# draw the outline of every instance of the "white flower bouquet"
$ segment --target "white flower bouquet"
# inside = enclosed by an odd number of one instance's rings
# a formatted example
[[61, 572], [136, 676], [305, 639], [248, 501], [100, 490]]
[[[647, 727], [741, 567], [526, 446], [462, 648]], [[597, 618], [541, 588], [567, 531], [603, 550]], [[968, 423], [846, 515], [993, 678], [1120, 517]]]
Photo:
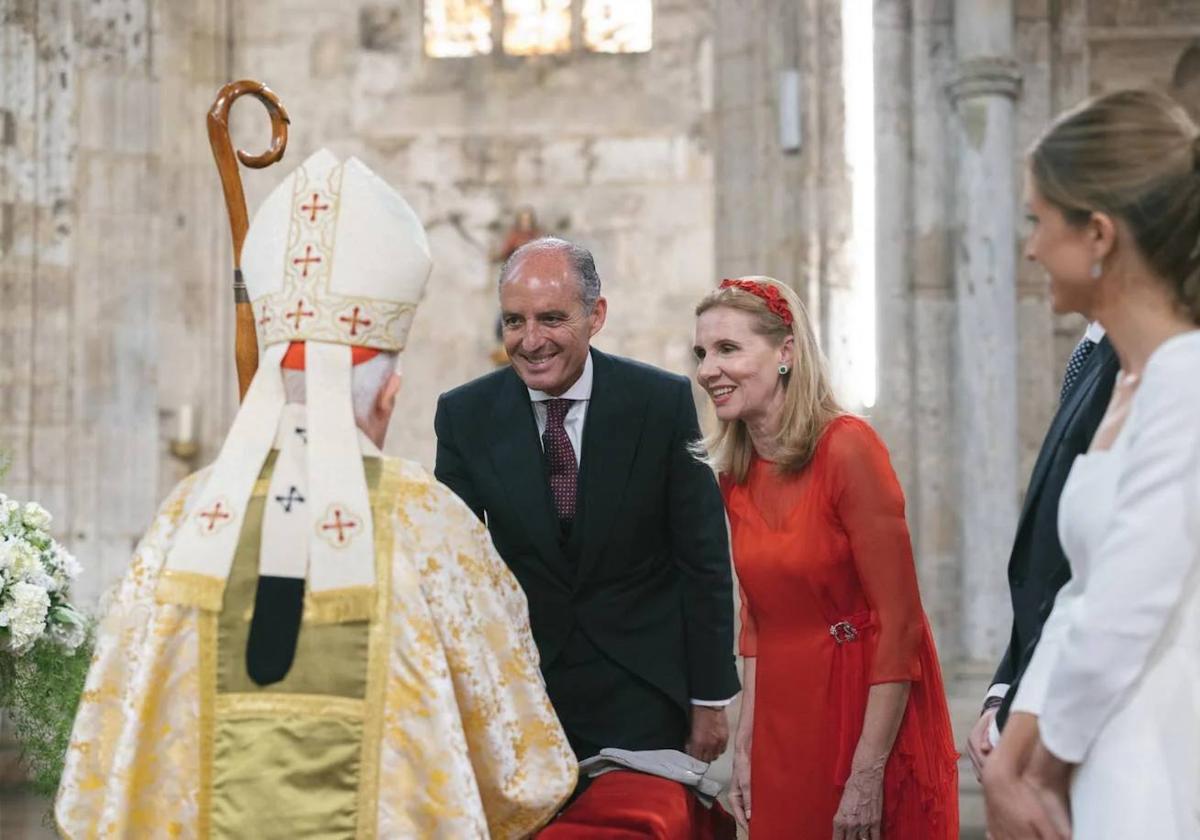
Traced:
[[21, 504], [0, 493], [0, 654], [25, 655], [41, 640], [48, 640], [69, 652], [74, 652], [85, 640], [87, 634], [86, 621], [69, 602], [69, 587], [81, 569], [75, 558], [50, 536], [47, 529], [51, 521], [51, 515], [36, 502]]
[[[47, 532], [52, 516], [37, 503], [20, 504], [0, 492], [0, 705], [17, 739], [33, 790], [51, 796], [58, 786], [73, 721], [90, 662], [91, 622], [70, 603], [70, 585], [81, 569], [76, 559]], [[0, 478], [5, 465], [0, 456]]]

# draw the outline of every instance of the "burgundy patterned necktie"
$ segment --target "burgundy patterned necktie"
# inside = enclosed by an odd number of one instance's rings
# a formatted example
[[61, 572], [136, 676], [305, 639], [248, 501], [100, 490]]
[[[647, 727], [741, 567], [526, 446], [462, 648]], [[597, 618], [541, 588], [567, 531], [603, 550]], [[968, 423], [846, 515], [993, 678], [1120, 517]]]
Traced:
[[545, 430], [542, 437], [543, 448], [547, 459], [549, 485], [558, 519], [571, 522], [575, 516], [577, 484], [577, 462], [573, 447], [564, 427], [564, 419], [574, 401], [567, 399], [554, 399], [546, 402], [547, 413]]

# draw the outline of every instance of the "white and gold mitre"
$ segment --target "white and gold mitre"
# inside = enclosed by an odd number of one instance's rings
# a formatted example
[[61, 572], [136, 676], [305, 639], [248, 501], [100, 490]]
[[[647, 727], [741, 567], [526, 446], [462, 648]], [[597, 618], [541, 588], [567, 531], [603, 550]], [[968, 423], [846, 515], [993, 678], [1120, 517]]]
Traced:
[[260, 348], [284, 341], [316, 341], [354, 345], [388, 351], [403, 351], [416, 306], [422, 298], [432, 264], [426, 234], [415, 213], [402, 197], [354, 157], [340, 164], [332, 154], [324, 150], [315, 153], [278, 186], [260, 207], [246, 236], [242, 261], [243, 274], [255, 314]]
[[[256, 316], [260, 350], [260, 366], [194, 507], [169, 554], [157, 589], [158, 601], [219, 611], [253, 487], [272, 448], [279, 450], [264, 513], [259, 573], [263, 576], [306, 579], [305, 612], [317, 621], [351, 621], [369, 618], [375, 581], [372, 515], [362, 456], [380, 454], [356, 427], [351, 398], [351, 369], [362, 350], [402, 351], [432, 266], [426, 233], [414, 212], [400, 195], [354, 157], [342, 163], [324, 149], [311, 156], [275, 188], [256, 213], [245, 240], [241, 267]], [[287, 405], [281, 367], [289, 347], [302, 347], [304, 360], [305, 378], [307, 410]]]

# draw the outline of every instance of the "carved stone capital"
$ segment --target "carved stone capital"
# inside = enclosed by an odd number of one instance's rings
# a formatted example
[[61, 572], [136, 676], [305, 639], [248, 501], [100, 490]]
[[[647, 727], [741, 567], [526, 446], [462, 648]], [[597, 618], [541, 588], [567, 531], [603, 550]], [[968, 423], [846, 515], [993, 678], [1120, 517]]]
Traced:
[[946, 87], [952, 100], [955, 104], [961, 100], [986, 96], [1005, 96], [1015, 101], [1022, 87], [1022, 78], [1018, 63], [1010, 58], [994, 56], [983, 56], [966, 60], [959, 63], [954, 77]]

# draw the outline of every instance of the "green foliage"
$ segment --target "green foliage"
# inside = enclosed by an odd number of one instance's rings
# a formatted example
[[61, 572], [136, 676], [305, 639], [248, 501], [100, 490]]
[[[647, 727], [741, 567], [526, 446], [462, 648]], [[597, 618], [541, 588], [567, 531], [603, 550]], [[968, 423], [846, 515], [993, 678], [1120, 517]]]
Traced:
[[52, 796], [58, 788], [76, 711], [80, 701], [91, 658], [93, 639], [90, 631], [86, 640], [73, 654], [45, 638], [24, 656], [14, 657], [0, 653], [0, 708], [4, 708], [22, 753], [22, 761], [30, 772], [31, 788], [41, 795]]

